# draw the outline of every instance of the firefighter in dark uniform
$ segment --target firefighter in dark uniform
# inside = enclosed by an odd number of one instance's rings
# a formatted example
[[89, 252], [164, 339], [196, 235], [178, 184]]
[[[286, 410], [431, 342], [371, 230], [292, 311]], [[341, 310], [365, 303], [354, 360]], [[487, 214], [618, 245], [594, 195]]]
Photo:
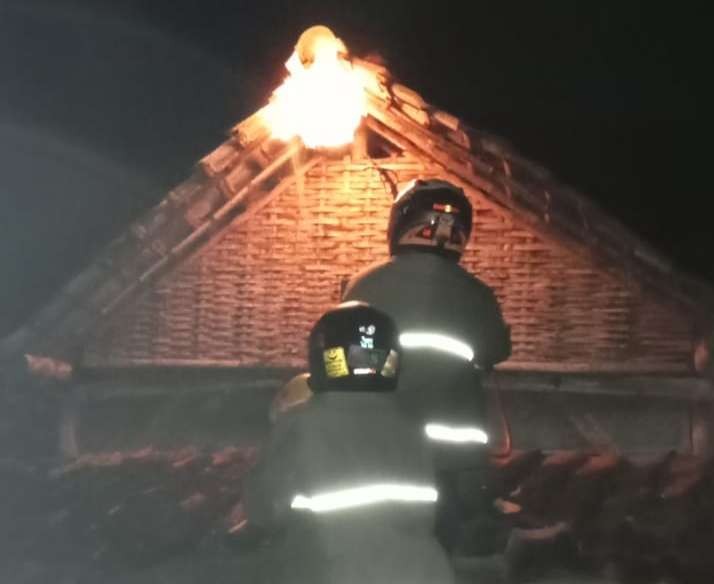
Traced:
[[248, 525], [270, 534], [264, 549], [269, 583], [326, 584], [451, 583], [453, 578], [447, 558], [433, 535], [435, 503], [438, 498], [433, 469], [417, 424], [403, 413], [395, 398], [400, 354], [397, 331], [391, 318], [363, 303], [346, 303], [325, 314], [313, 328], [309, 341], [311, 399], [279, 416], [259, 461], [245, 483], [244, 510]]
[[482, 387], [482, 375], [511, 354], [510, 334], [492, 290], [461, 267], [458, 262], [470, 236], [472, 225], [472, 206], [462, 190], [445, 181], [435, 180], [416, 180], [399, 194], [392, 207], [389, 221], [388, 238], [391, 257], [387, 262], [370, 268], [353, 278], [345, 290], [344, 299], [365, 301], [391, 316], [397, 325], [403, 350], [402, 369], [397, 393], [405, 407], [422, 422], [425, 439], [431, 445], [439, 477], [442, 500], [438, 523], [440, 540], [447, 548], [451, 546], [459, 513], [458, 488], [460, 472], [482, 465], [489, 437], [486, 431], [487, 412], [485, 392]]

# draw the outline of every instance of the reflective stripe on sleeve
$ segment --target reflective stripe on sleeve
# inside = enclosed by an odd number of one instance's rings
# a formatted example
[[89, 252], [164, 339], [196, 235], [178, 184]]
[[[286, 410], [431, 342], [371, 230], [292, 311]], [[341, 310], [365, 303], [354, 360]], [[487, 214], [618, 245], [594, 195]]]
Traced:
[[291, 508], [308, 510], [317, 513], [322, 513], [388, 502], [413, 503], [435, 503], [438, 498], [438, 492], [434, 487], [430, 486], [403, 484], [371, 484], [357, 487], [326, 492], [310, 496], [299, 494], [294, 497], [291, 504]]
[[465, 444], [469, 443], [478, 444], [488, 444], [488, 434], [479, 428], [470, 426], [453, 426], [437, 423], [427, 423], [424, 429], [427, 436], [431, 440], [437, 442], [441, 442]]

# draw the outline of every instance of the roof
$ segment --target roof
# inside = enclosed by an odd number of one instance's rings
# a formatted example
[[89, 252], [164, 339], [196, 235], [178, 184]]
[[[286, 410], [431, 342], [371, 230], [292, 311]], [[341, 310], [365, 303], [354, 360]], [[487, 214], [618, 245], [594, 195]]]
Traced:
[[[158, 574], [170, 576], [172, 582], [194, 582], [213, 573], [212, 582], [226, 582], [225, 573], [253, 582], [250, 555], [215, 543], [216, 536], [230, 540], [240, 527], [241, 482], [255, 459], [255, 449], [242, 447], [217, 450], [182, 449], [166, 451], [151, 449], [86, 455], [53, 473], [11, 460], [2, 467], [8, 520], [2, 523], [7, 574], [21, 573], [30, 564], [34, 574], [63, 574], [90, 581], [149, 582], [159, 580]], [[459, 556], [479, 562], [505, 557], [511, 573], [526, 569], [570, 568], [608, 574], [615, 568], [631, 577], [625, 581], [661, 581], [675, 570], [683, 582], [709, 582], [712, 574], [712, 519], [711, 488], [712, 462], [671, 453], [642, 465], [613, 454], [570, 451], [547, 454], [531, 451], [489, 461], [489, 471], [464, 481], [463, 490], [473, 503], [465, 505]], [[592, 581], [581, 574], [559, 582]], [[566, 553], [567, 543], [579, 553]], [[532, 582], [555, 581], [535, 578]]]
[[[259, 110], [233, 128], [228, 139], [199, 163], [192, 176], [169, 193], [163, 201], [131, 225], [128, 230], [67, 285], [26, 324], [0, 342], [0, 362], [28, 352], [71, 360], [75, 359], [91, 331], [119, 307], [160, 276], [180, 264], [231, 225], [247, 219], [301, 178], [327, 154], [305, 148], [297, 141], [286, 143], [271, 139]], [[398, 150], [412, 153], [443, 169], [442, 175], [501, 210], [507, 210], [515, 221], [547, 239], [554, 240], [606, 270], [623, 271], [662, 297], [681, 305], [700, 320], [709, 319], [714, 303], [714, 289], [704, 282], [680, 272], [668, 260], [579, 192], [558, 182], [551, 173], [520, 155], [503, 140], [468, 126], [462, 120], [427, 103], [418, 93], [398, 83], [383, 66], [355, 58], [352, 65], [368, 72], [368, 113], [363, 125]]]

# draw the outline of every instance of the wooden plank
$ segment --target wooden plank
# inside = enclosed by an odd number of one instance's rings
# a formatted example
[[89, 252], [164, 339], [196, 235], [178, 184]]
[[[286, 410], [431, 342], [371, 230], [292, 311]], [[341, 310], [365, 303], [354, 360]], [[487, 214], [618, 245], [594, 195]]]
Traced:
[[265, 168], [255, 176], [229, 201], [210, 216], [186, 238], [173, 247], [168, 253], [144, 272], [120, 294], [102, 309], [102, 315], [106, 316], [114, 310], [141, 286], [154, 279], [158, 274], [163, 272], [169, 264], [173, 264], [194, 246], [220, 228], [234, 210], [242, 204], [246, 196], [255, 188], [271, 176], [290, 159], [299, 146], [296, 141], [286, 146], [284, 152]]
[[241, 152], [231, 140], [228, 140], [200, 160], [199, 164], [206, 174], [210, 177], [215, 176], [223, 172], [232, 165]]
[[415, 91], [407, 87], [397, 83], [390, 86], [390, 88], [394, 97], [415, 109], [422, 110], [427, 109], [428, 105], [421, 95]]
[[524, 391], [570, 393], [596, 395], [608, 395], [670, 398], [684, 400], [696, 400], [706, 402], [714, 402], [714, 388], [710, 382], [697, 377], [685, 376], [629, 375], [616, 374], [590, 375], [534, 373], [519, 373], [503, 371], [496, 371], [487, 381], [487, 386], [506, 391]]
[[400, 105], [400, 108], [404, 114], [417, 123], [423, 126], [427, 127], [430, 123], [430, 119], [428, 113], [424, 110], [413, 106], [407, 103]]
[[450, 130], [455, 132], [459, 130], [461, 125], [460, 121], [457, 117], [452, 115], [447, 112], [441, 110], [437, 110], [432, 113], [432, 118], [440, 124], [444, 126]]
[[[231, 228], [247, 220], [292, 186], [298, 176], [303, 176], [324, 159], [321, 155], [312, 153], [312, 157], [300, 167], [290, 174], [284, 177], [278, 185], [268, 191], [260, 191], [260, 189], [246, 193], [242, 202], [245, 203], [246, 208], [231, 220], [229, 224], [222, 226], [208, 237], [203, 245], [186, 248], [187, 254], [183, 259], [187, 261], [209, 252], [214, 246], [219, 244], [222, 238], [221, 234], [227, 234]], [[228, 368], [239, 367], [240, 363], [227, 361], [213, 362], [195, 361], [197, 362], [159, 361], [149, 360], [145, 361], [133, 361], [129, 363], [117, 363], [116, 366], [130, 366], [137, 367], [159, 365], [163, 367], [173, 367], [184, 366], [188, 367], [207, 366], [224, 367]], [[145, 275], [145, 279], [135, 285], [143, 285], [152, 278], [158, 277], [172, 266], [176, 265], [176, 260], [169, 265], [167, 257], [167, 262], [155, 268], [155, 272]], [[86, 362], [85, 366], [93, 366]], [[103, 325], [99, 324], [99, 331]], [[125, 289], [124, 294], [129, 294]]]
[[[267, 193], [258, 193], [255, 198], [251, 198], [246, 209], [240, 214], [233, 219], [228, 227], [221, 232], [228, 235], [232, 228], [240, 224], [254, 216], [276, 198], [286, 191], [293, 183], [297, 177], [304, 176], [319, 163], [324, 161], [323, 155], [314, 155], [300, 167], [291, 175], [287, 177], [277, 186]], [[187, 258], [187, 262], [194, 258], [200, 257], [209, 252], [223, 240], [222, 236], [218, 235], [202, 246]]]
[[74, 390], [83, 399], [100, 400], [130, 397], [142, 398], [153, 395], [201, 394], [213, 391], [223, 392], [227, 391], [266, 390], [276, 389], [299, 372], [297, 368], [259, 367], [247, 367], [233, 362], [178, 360], [173, 359], [156, 361], [149, 360], [137, 361], [132, 365], [122, 364], [79, 370]]
[[232, 134], [243, 148], [247, 147], [254, 143], [267, 138], [269, 131], [264, 122], [265, 111], [268, 106], [265, 106], [232, 128]]

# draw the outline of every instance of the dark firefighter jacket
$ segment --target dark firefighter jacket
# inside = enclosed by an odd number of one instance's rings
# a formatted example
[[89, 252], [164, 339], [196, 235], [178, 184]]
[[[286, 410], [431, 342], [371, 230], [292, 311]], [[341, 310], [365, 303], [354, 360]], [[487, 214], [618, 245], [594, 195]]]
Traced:
[[[248, 522], [273, 532], [272, 543], [266, 549], [269, 582], [369, 584], [406, 583], [449, 583], [453, 581], [447, 558], [432, 535], [435, 505], [427, 493], [435, 493], [433, 471], [417, 427], [404, 416], [392, 395], [355, 393], [351, 394], [319, 394], [279, 418], [258, 464], [247, 480], [244, 500]], [[358, 497], [369, 489], [376, 493], [382, 488], [391, 493], [391, 499], [351, 506], [349, 493]], [[418, 490], [420, 499], [416, 501], [399, 500], [402, 487], [409, 493], [412, 486]], [[317, 510], [306, 507], [305, 500], [328, 502], [328, 507]], [[330, 499], [335, 506], [329, 509]]]
[[[450, 426], [483, 428], [486, 424], [486, 398], [481, 386], [481, 373], [473, 365], [485, 371], [509, 357], [511, 348], [509, 330], [504, 321], [497, 301], [491, 289], [453, 261], [435, 254], [416, 251], [397, 254], [383, 264], [370, 268], [353, 278], [346, 288], [343, 300], [362, 300], [389, 314], [395, 321], [400, 333], [434, 333], [446, 336], [468, 346], [473, 352], [473, 363], [469, 363], [464, 357], [428, 348], [407, 348], [403, 350], [398, 392], [406, 407], [426, 424], [434, 422]], [[431, 444], [437, 448], [435, 461], [439, 469], [466, 467], [473, 458], [466, 444]]]

